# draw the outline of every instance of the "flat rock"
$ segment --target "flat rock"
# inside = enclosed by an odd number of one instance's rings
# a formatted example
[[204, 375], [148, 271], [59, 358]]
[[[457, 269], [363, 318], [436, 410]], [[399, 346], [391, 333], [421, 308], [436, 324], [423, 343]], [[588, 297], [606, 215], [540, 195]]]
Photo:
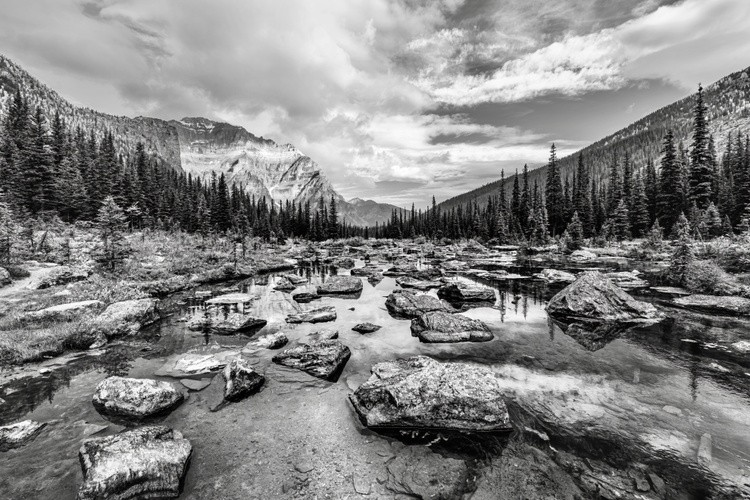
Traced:
[[741, 316], [750, 315], [750, 299], [736, 296], [719, 296], [709, 295], [694, 294], [686, 296], [678, 297], [673, 300], [674, 304], [680, 307], [701, 312], [724, 315], [737, 316]]
[[295, 285], [300, 285], [304, 284], [308, 282], [308, 279], [304, 277], [294, 274], [285, 274], [281, 276], [286, 279], [290, 282]]
[[683, 288], [678, 287], [664, 286], [652, 286], [650, 291], [669, 297], [677, 297], [691, 295], [691, 293]]
[[264, 335], [248, 343], [243, 349], [243, 354], [246, 350], [249, 351], [259, 349], [279, 349], [288, 343], [288, 336], [283, 332], [277, 332]]
[[439, 430], [474, 431], [507, 431], [511, 429], [509, 416], [504, 400], [503, 382], [490, 368], [459, 362], [439, 362], [423, 355], [410, 358], [380, 363], [372, 367], [372, 377], [349, 396], [350, 400], [364, 424], [371, 428], [427, 429]]
[[259, 328], [267, 324], [266, 320], [252, 316], [252, 315], [239, 312], [226, 312], [219, 310], [210, 309], [205, 313], [199, 312], [191, 317], [188, 321], [187, 325], [188, 329], [195, 331], [204, 331], [219, 335], [230, 335], [236, 333]]
[[243, 399], [257, 392], [261, 388], [265, 381], [265, 377], [254, 370], [246, 361], [239, 359], [235, 359], [225, 366], [222, 374], [225, 381], [224, 400], [235, 402]]
[[396, 283], [401, 287], [405, 289], [415, 289], [424, 291], [435, 288], [438, 288], [442, 286], [442, 282], [435, 280], [422, 280], [411, 277], [405, 276], [407, 277], [401, 277], [396, 279]]
[[0, 427], [0, 451], [7, 451], [22, 446], [35, 438], [38, 434], [47, 424], [41, 423], [30, 420], [25, 420], [13, 424]]
[[184, 378], [180, 379], [180, 383], [184, 386], [190, 390], [195, 392], [203, 390], [211, 384], [212, 380], [211, 378], [193, 379]]
[[179, 496], [182, 482], [192, 450], [191, 443], [178, 432], [163, 426], [146, 426], [105, 437], [86, 439], [78, 452], [83, 474], [83, 481], [77, 496], [77, 500], [168, 498], [175, 498]]
[[417, 336], [422, 342], [433, 343], [446, 343], [470, 341], [475, 342], [482, 342], [492, 340], [494, 336], [486, 325], [482, 321], [469, 318], [460, 314], [453, 314], [440, 311], [426, 313], [411, 320], [411, 331], [413, 336]]
[[359, 293], [363, 290], [363, 286], [362, 282], [359, 278], [350, 276], [331, 276], [322, 284], [317, 286], [317, 293], [320, 295], [352, 294]]
[[103, 308], [104, 304], [98, 300], [88, 300], [57, 305], [24, 314], [25, 318], [32, 320], [41, 321], [47, 320], [52, 321], [67, 321], [83, 314], [96, 311]]
[[308, 311], [301, 311], [298, 313], [288, 315], [286, 319], [286, 323], [311, 323], [328, 322], [336, 320], [337, 316], [335, 308], [332, 306], [326, 306]]
[[308, 343], [283, 351], [272, 358], [273, 362], [285, 366], [298, 369], [318, 378], [335, 381], [351, 355], [349, 348], [337, 340], [322, 340]]
[[495, 292], [493, 289], [461, 283], [449, 283], [441, 287], [438, 291], [438, 297], [452, 303], [483, 302], [495, 302]]
[[214, 372], [222, 369], [233, 359], [240, 355], [240, 350], [224, 350], [210, 353], [191, 352], [174, 355], [167, 359], [163, 366], [156, 371], [154, 375], [181, 378], [188, 376], [202, 375]]
[[585, 250], [575, 250], [570, 256], [570, 260], [582, 261], [586, 261], [596, 259], [597, 255], [595, 253]]
[[109, 377], [98, 384], [92, 401], [98, 412], [104, 415], [120, 417], [136, 420], [167, 413], [177, 407], [184, 399], [184, 395], [169, 382], [146, 379], [139, 379], [114, 376]]
[[382, 327], [373, 323], [365, 322], [366, 323], [361, 323], [354, 326], [352, 330], [363, 334], [368, 333], [372, 333], [378, 331]]
[[233, 305], [246, 304], [253, 301], [255, 298], [255, 296], [249, 294], [243, 293], [228, 293], [210, 299], [206, 301], [206, 304], [213, 305]]
[[427, 312], [438, 311], [452, 312], [455, 310], [448, 303], [430, 295], [424, 294], [419, 294], [411, 291], [401, 290], [394, 290], [387, 298], [385, 304], [387, 309], [392, 316], [404, 319], [413, 319]]
[[575, 281], [576, 277], [572, 273], [560, 270], [552, 269], [543, 269], [542, 271], [534, 275], [535, 278], [543, 280], [549, 283], [571, 283]]
[[382, 275], [381, 268], [375, 266], [370, 265], [360, 268], [355, 268], [350, 271], [351, 276], [365, 277], [369, 277], [373, 275]]
[[102, 333], [109, 338], [135, 334], [143, 328], [155, 322], [160, 319], [157, 299], [145, 298], [143, 299], [136, 299], [118, 302], [111, 304], [98, 316], [92, 322], [92, 328], [94, 332]]
[[413, 264], [402, 264], [400, 265], [396, 265], [389, 268], [381, 273], [385, 276], [391, 276], [389, 277], [398, 276], [404, 276], [414, 274], [418, 272], [417, 267]]
[[580, 318], [601, 321], [617, 321], [628, 322], [659, 321], [664, 319], [664, 315], [651, 304], [634, 299], [626, 292], [606, 278], [599, 271], [589, 271], [581, 274], [576, 281], [562, 290], [551, 299], [547, 306], [547, 311], [550, 315], [566, 318]]
[[301, 292], [292, 295], [292, 299], [299, 303], [308, 303], [321, 298], [321, 296], [316, 293], [305, 292]]
[[646, 288], [649, 286], [648, 282], [638, 276], [637, 272], [627, 271], [621, 271], [619, 272], [613, 272], [605, 273], [604, 276], [618, 286], [624, 289], [628, 290]]

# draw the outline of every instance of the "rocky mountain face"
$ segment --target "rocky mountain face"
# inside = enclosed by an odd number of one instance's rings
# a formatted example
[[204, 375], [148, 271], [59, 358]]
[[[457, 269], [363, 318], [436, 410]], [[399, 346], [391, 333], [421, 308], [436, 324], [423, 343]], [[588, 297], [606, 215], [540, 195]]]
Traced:
[[[624, 128], [582, 149], [585, 161], [597, 182], [606, 182], [609, 168], [616, 153], [622, 162], [625, 152], [629, 154], [636, 169], [644, 167], [650, 157], [654, 160], [658, 169], [664, 137], [670, 128], [674, 134], [676, 143], [682, 141], [687, 148], [691, 139], [694, 109], [697, 97], [696, 93], [660, 109]], [[704, 89], [704, 100], [707, 107], [710, 132], [714, 138], [719, 159], [724, 150], [728, 132], [747, 132], [750, 128], [750, 67], [722, 78]], [[489, 196], [498, 195], [501, 188], [510, 196], [513, 183], [513, 176], [507, 176], [504, 185], [498, 180], [440, 203], [441, 208], [448, 209], [476, 200], [482, 205]], [[562, 178], [571, 177], [577, 164], [579, 151], [558, 161]], [[546, 166], [541, 166], [529, 171], [529, 179], [532, 187], [535, 179], [542, 188], [545, 183], [547, 171]]]
[[40, 106], [48, 117], [52, 117], [56, 111], [73, 129], [79, 126], [88, 133], [92, 131], [99, 141], [108, 130], [113, 132], [118, 152], [124, 156], [131, 154], [139, 141], [144, 143], [147, 152], [172, 168], [203, 178], [211, 178], [212, 172], [223, 173], [230, 183], [241, 185], [243, 189], [259, 198], [265, 196], [279, 203], [294, 201], [298, 204], [311, 203], [313, 210], [317, 207], [321, 196], [329, 203], [332, 196], [336, 199], [341, 219], [352, 225], [371, 226], [390, 218], [394, 206], [356, 199], [349, 203], [335, 190], [317, 163], [290, 144], [280, 145], [271, 140], [256, 136], [241, 127], [200, 118], [187, 118], [169, 121], [144, 117], [130, 118], [110, 115], [72, 105], [53, 90], [41, 83], [16, 64], [0, 55], [0, 117], [6, 112], [10, 100], [18, 88], [28, 98], [32, 107]]

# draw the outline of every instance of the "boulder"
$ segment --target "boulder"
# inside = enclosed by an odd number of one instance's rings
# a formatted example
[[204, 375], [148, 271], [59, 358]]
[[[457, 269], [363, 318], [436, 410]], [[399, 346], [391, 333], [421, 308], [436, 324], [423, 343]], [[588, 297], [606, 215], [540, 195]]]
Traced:
[[421, 341], [429, 343], [444, 343], [469, 341], [476, 342], [482, 342], [492, 340], [494, 336], [486, 325], [481, 321], [469, 318], [460, 314], [452, 314], [440, 311], [424, 313], [417, 318], [412, 319], [411, 326], [412, 335], [418, 337]]
[[262, 336], [248, 343], [243, 349], [243, 353], [246, 351], [253, 351], [257, 349], [279, 349], [288, 343], [288, 337], [282, 332], [275, 332], [277, 333], [267, 334]]
[[391, 267], [381, 273], [385, 276], [393, 277], [398, 276], [404, 276], [414, 274], [418, 272], [417, 267], [413, 264], [400, 264]]
[[329, 340], [337, 339], [339, 336], [338, 330], [328, 329], [323, 329], [308, 334], [308, 338], [314, 341]]
[[337, 379], [351, 355], [350, 349], [338, 340], [315, 341], [286, 350], [272, 357], [272, 362], [285, 366], [301, 370], [317, 378], [333, 381]]
[[312, 323], [327, 322], [336, 320], [337, 316], [335, 308], [332, 305], [323, 307], [307, 311], [302, 311], [298, 313], [288, 315], [286, 319], [286, 323], [306, 323], [304, 322]]
[[575, 276], [571, 273], [565, 271], [552, 269], [543, 269], [542, 271], [534, 275], [535, 278], [543, 280], [549, 283], [571, 283], [575, 281]]
[[559, 318], [582, 319], [590, 319], [600, 321], [641, 322], [653, 322], [663, 320], [665, 316], [651, 304], [636, 300], [597, 271], [589, 271], [581, 274], [576, 281], [562, 290], [551, 299], [547, 306], [547, 312], [551, 315]]
[[401, 290], [394, 290], [387, 298], [385, 304], [387, 309], [391, 315], [398, 318], [409, 319], [415, 318], [427, 312], [438, 311], [452, 312], [454, 309], [448, 303], [430, 295], [424, 294], [418, 294], [414, 292]]
[[68, 266], [59, 266], [52, 269], [45, 274], [32, 286], [37, 289], [43, 289], [75, 282], [82, 281], [88, 278], [92, 271], [86, 269], [72, 268]]
[[693, 294], [676, 298], [671, 302], [680, 307], [701, 312], [713, 314], [733, 316], [741, 316], [750, 315], [750, 298], [734, 296], [719, 296], [709, 295]]
[[452, 303], [485, 302], [495, 303], [495, 292], [493, 289], [462, 283], [450, 283], [441, 287], [438, 291], [438, 297]]
[[456, 499], [467, 498], [465, 494], [473, 481], [465, 460], [460, 458], [448, 457], [432, 451], [428, 446], [416, 445], [403, 448], [395, 458], [387, 462], [386, 466], [387, 478], [384, 484], [395, 498], [442, 499]]
[[355, 262], [352, 258], [348, 257], [341, 257], [334, 259], [333, 263], [332, 263], [334, 267], [346, 269], [351, 269], [355, 267]]
[[454, 273], [468, 269], [470, 267], [468, 263], [462, 261], [453, 260], [447, 261], [440, 264], [440, 267], [446, 272]]
[[265, 381], [265, 377], [254, 370], [246, 361], [239, 359], [235, 359], [225, 366], [222, 374], [225, 381], [224, 400], [235, 402], [243, 399], [255, 393], [261, 388]]
[[362, 334], [375, 332], [382, 328], [380, 326], [372, 323], [366, 322], [355, 325], [352, 329], [354, 331]]
[[439, 362], [423, 355], [409, 358], [380, 363], [372, 367], [372, 376], [350, 395], [350, 400], [364, 425], [371, 428], [421, 429], [465, 431], [511, 431], [509, 415], [504, 400], [503, 381], [489, 368], [471, 364], [455, 362]]
[[238, 293], [229, 293], [217, 296], [206, 300], [206, 305], [219, 306], [230, 306], [234, 305], [239, 307], [248, 304], [257, 298], [253, 295], [242, 293]]
[[649, 286], [648, 282], [639, 277], [637, 272], [627, 271], [622, 271], [618, 272], [611, 272], [604, 274], [604, 276], [618, 286], [627, 290], [645, 288]]
[[109, 338], [133, 334], [137, 333], [140, 329], [155, 322], [160, 319], [157, 299], [146, 298], [142, 299], [136, 299], [118, 302], [111, 304], [98, 316], [92, 322], [93, 331], [97, 333], [102, 333]]
[[363, 286], [362, 282], [359, 278], [350, 276], [331, 276], [322, 284], [317, 286], [317, 293], [321, 295], [336, 294], [352, 294], [359, 293], [363, 290]]
[[57, 305], [36, 311], [30, 312], [24, 315], [25, 319], [36, 321], [69, 321], [86, 313], [96, 311], [103, 308], [104, 304], [98, 300], [88, 300]]
[[442, 282], [434, 280], [422, 280], [411, 277], [401, 277], [396, 279], [396, 283], [401, 287], [405, 289], [409, 289], [411, 288], [425, 291], [430, 289], [442, 287]]
[[571, 253], [570, 258], [571, 260], [580, 261], [586, 261], [596, 259], [597, 255], [595, 253], [585, 250], [576, 250]]
[[0, 287], [3, 287], [11, 284], [12, 283], [12, 279], [10, 273], [4, 268], [0, 267]]
[[304, 284], [308, 282], [307, 278], [294, 274], [285, 274], [281, 276], [286, 279], [293, 284], [298, 286]]
[[308, 303], [321, 298], [321, 296], [316, 293], [305, 292], [301, 292], [292, 295], [293, 300], [299, 303]]
[[79, 452], [79, 457], [83, 473], [83, 482], [78, 492], [77, 500], [119, 499], [174, 498], [179, 496], [182, 482], [192, 451], [191, 443], [179, 432], [163, 426], [146, 426], [109, 436], [84, 440]]
[[378, 274], [382, 274], [380, 268], [376, 266], [369, 266], [359, 268], [355, 268], [350, 271], [351, 276], [363, 277], [367, 277]]
[[236, 350], [222, 350], [211, 353], [190, 352], [171, 356], [154, 374], [158, 376], [166, 376], [178, 378], [189, 376], [208, 374], [220, 370], [233, 359], [240, 355], [240, 351]]
[[291, 291], [298, 287], [285, 277], [281, 277], [277, 282], [278, 283], [274, 286], [274, 290], [281, 291]]
[[146, 379], [140, 379], [111, 376], [98, 384], [92, 401], [99, 414], [137, 420], [167, 413], [181, 404], [184, 399], [184, 395], [169, 382]]
[[9, 425], [0, 426], [0, 451], [7, 451], [21, 446], [34, 439], [38, 434], [47, 424], [41, 423], [30, 420], [26, 420]]
[[198, 313], [190, 318], [187, 325], [188, 329], [195, 331], [206, 331], [218, 335], [230, 335], [239, 332], [261, 327], [267, 324], [266, 320], [247, 314], [236, 312], [231, 312], [225, 313], [219, 309], [214, 311], [208, 311], [208, 314]]

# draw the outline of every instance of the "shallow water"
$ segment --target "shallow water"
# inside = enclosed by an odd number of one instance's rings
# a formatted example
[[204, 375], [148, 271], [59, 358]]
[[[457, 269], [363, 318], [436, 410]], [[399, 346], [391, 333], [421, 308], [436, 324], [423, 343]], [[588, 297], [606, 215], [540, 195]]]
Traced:
[[[424, 344], [410, 334], [408, 321], [393, 319], [384, 308], [385, 298], [397, 285], [388, 277], [374, 287], [363, 278], [364, 289], [359, 299], [327, 297], [308, 304], [296, 304], [289, 293], [272, 290], [278, 277], [271, 275], [266, 286], [252, 281], [216, 286], [257, 295], [251, 310], [269, 323], [253, 335], [212, 336], [188, 330], [180, 319], [194, 307], [193, 291], [165, 300], [165, 308], [174, 313], [152, 329], [98, 352], [79, 354], [48, 362], [51, 373], [42, 375], [27, 368], [4, 372], [0, 381], [0, 425], [28, 418], [49, 424], [33, 442], [0, 455], [0, 490], [2, 498], [73, 499], [82, 478], [76, 452], [93, 425], [108, 426], [98, 436], [117, 432], [123, 428], [106, 420], [95, 411], [90, 401], [97, 383], [112, 374], [151, 378], [172, 354], [188, 352], [214, 352], [240, 348], [257, 335], [285, 330], [292, 346], [320, 329], [334, 328], [353, 354], [336, 383], [326, 382], [270, 362], [275, 351], [262, 350], [247, 358], [267, 377], [263, 391], [245, 400], [212, 412], [221, 399], [223, 382], [219, 374], [205, 390], [191, 393], [185, 403], [161, 421], [185, 434], [195, 448], [181, 498], [336, 498], [358, 496], [353, 485], [366, 486], [373, 496], [393, 497], [384, 485], [385, 465], [405, 446], [398, 440], [363, 429], [346, 396], [368, 378], [372, 364], [422, 353], [439, 359], [477, 362], [493, 367], [507, 382], [508, 396], [529, 418], [527, 424], [549, 434], [552, 445], [623, 465], [638, 460], [684, 487], [696, 497], [724, 492], [732, 496], [750, 486], [750, 360], [723, 347], [739, 340], [750, 340], [750, 324], [741, 320], [715, 318], [666, 309], [674, 321], [663, 326], [622, 332], [596, 350], [588, 349], [549, 320], [543, 306], [557, 289], [529, 279], [504, 283], [482, 282], [498, 289], [496, 306], [472, 309], [464, 314], [486, 321], [496, 336], [490, 343]], [[339, 318], [333, 323], [288, 325], [283, 320], [291, 311], [334, 305]], [[295, 271], [311, 280], [296, 291], [313, 290], [331, 268], [307, 268]], [[701, 466], [696, 459], [701, 437], [710, 433], [713, 445], [712, 461]], [[362, 335], [350, 329], [363, 321], [383, 326], [378, 332]], [[522, 265], [512, 270], [528, 275], [534, 270]], [[176, 379], [171, 379], [178, 387], [188, 392]]]

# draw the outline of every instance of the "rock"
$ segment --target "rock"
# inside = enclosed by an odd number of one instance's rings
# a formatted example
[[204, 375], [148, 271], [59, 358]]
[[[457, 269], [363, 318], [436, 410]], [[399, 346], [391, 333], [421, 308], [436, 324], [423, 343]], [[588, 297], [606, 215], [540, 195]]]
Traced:
[[226, 313], [220, 310], [207, 310], [206, 314], [199, 312], [190, 318], [187, 325], [188, 329], [195, 331], [206, 331], [218, 335], [228, 335], [261, 327], [267, 324], [266, 320], [247, 314], [236, 312], [230, 312]]
[[197, 353], [187, 353], [174, 355], [168, 359], [162, 367], [154, 373], [158, 376], [166, 376], [180, 378], [187, 376], [201, 375], [211, 373], [222, 369], [229, 362], [240, 355], [240, 351], [236, 350], [224, 350], [209, 354]]
[[184, 395], [169, 382], [146, 379], [140, 379], [111, 376], [98, 384], [92, 402], [97, 411], [103, 415], [120, 417], [137, 420], [167, 413], [181, 404], [184, 399]]
[[287, 316], [286, 321], [288, 323], [301, 323], [305, 322], [314, 323], [334, 321], [337, 317], [335, 308], [332, 306], [327, 306], [307, 311], [302, 311], [298, 313]]
[[352, 478], [353, 486], [356, 493], [367, 496], [371, 493], [371, 483], [355, 473]]
[[352, 330], [362, 334], [375, 332], [382, 328], [380, 326], [372, 323], [366, 322], [365, 323], [361, 323], [354, 326]]
[[389, 277], [410, 275], [418, 272], [417, 267], [413, 264], [402, 264], [391, 267], [383, 272], [382, 274]]
[[372, 376], [349, 397], [363, 424], [371, 428], [392, 428], [472, 431], [507, 431], [511, 429], [510, 420], [504, 400], [504, 383], [490, 368], [458, 362], [439, 362], [423, 356], [380, 363], [372, 367]]
[[239, 306], [248, 304], [257, 298], [252, 295], [244, 293], [228, 293], [210, 299], [206, 301], [206, 304], [211, 305], [235, 305]]
[[163, 426], [146, 426], [110, 436], [85, 440], [79, 452], [79, 457], [83, 473], [83, 481], [77, 496], [77, 500], [168, 498], [175, 498], [179, 495], [182, 482], [192, 451], [191, 443], [178, 432]]
[[351, 269], [355, 267], [355, 262], [352, 258], [348, 257], [338, 257], [333, 262], [333, 266], [338, 268], [347, 269]]
[[308, 282], [308, 279], [304, 277], [294, 274], [285, 274], [281, 276], [286, 279], [292, 283], [293, 284], [298, 286], [304, 284]]
[[739, 316], [750, 315], [750, 298], [746, 298], [737, 296], [719, 296], [694, 294], [692, 295], [684, 296], [673, 299], [672, 303], [680, 307], [701, 312], [724, 315]]
[[571, 283], [575, 281], [575, 276], [571, 273], [565, 271], [552, 269], [544, 269], [539, 273], [535, 274], [534, 277], [545, 281], [549, 283]]
[[657, 475], [653, 473], [649, 473], [648, 476], [649, 481], [653, 490], [662, 497], [664, 497], [666, 493], [666, 485], [663, 479]]
[[293, 290], [298, 287], [285, 277], [281, 277], [277, 282], [278, 283], [274, 286], [274, 290], [281, 291], [289, 291]]
[[476, 342], [482, 342], [492, 340], [494, 336], [486, 325], [481, 321], [469, 318], [460, 314], [452, 314], [440, 311], [426, 313], [416, 318], [412, 319], [411, 326], [412, 335], [418, 337], [422, 342], [433, 343], [445, 343], [469, 341]]
[[327, 340], [333, 340], [339, 338], [339, 333], [337, 330], [329, 329], [324, 329], [308, 334], [309, 338], [314, 341]]
[[549, 302], [546, 309], [549, 314], [553, 316], [568, 318], [581, 318], [602, 321], [638, 322], [647, 321], [661, 321], [665, 316], [651, 304], [636, 300], [597, 271], [589, 271], [582, 273], [573, 284], [569, 285], [553, 297]]
[[672, 298], [677, 297], [690, 295], [691, 293], [683, 288], [666, 286], [651, 286], [651, 291], [664, 296]]
[[286, 350], [272, 357], [272, 362], [285, 366], [301, 370], [313, 376], [326, 380], [335, 381], [351, 355], [349, 348], [337, 340], [315, 341]]
[[427, 312], [438, 311], [452, 312], [455, 310], [448, 303], [430, 295], [424, 294], [418, 294], [410, 291], [398, 290], [394, 290], [387, 298], [385, 304], [387, 309], [391, 315], [398, 318], [411, 319], [415, 318]]
[[451, 283], [443, 286], [438, 290], [438, 297], [452, 303], [483, 302], [495, 303], [495, 292], [493, 289], [461, 283]]
[[750, 341], [744, 340], [740, 341], [738, 341], [731, 344], [731, 347], [736, 351], [742, 354], [750, 354]]
[[697, 454], [697, 458], [698, 462], [702, 465], [707, 466], [711, 463], [712, 459], [712, 438], [711, 434], [706, 433], [701, 436]]
[[86, 313], [95, 311], [102, 308], [104, 305], [100, 300], [89, 300], [62, 304], [31, 312], [24, 314], [25, 319], [37, 321], [68, 321]]
[[52, 269], [38, 280], [32, 287], [38, 289], [43, 289], [75, 282], [82, 281], [88, 278], [91, 273], [91, 271], [87, 269], [73, 268], [66, 266], [60, 266]]
[[596, 259], [597, 255], [592, 252], [585, 250], [577, 250], [572, 252], [570, 256], [570, 260], [582, 261], [586, 261]]
[[94, 332], [102, 333], [110, 338], [133, 334], [137, 333], [140, 329], [153, 323], [160, 319], [158, 308], [158, 299], [145, 298], [118, 302], [111, 304], [98, 316], [92, 322], [92, 328]]
[[414, 289], [422, 290], [424, 291], [442, 286], [442, 282], [438, 281], [426, 280], [422, 280], [416, 279], [412, 277], [401, 277], [396, 279], [396, 283], [401, 287], [407, 289], [413, 288]]
[[644, 288], [649, 286], [648, 282], [638, 277], [637, 272], [620, 271], [622, 272], [611, 272], [604, 274], [605, 277], [621, 288], [628, 290]]
[[603, 348], [611, 342], [620, 337], [622, 333], [632, 328], [632, 324], [613, 321], [600, 321], [592, 320], [588, 321], [582, 320], [569, 323], [563, 322], [553, 321], [569, 336], [589, 351], [596, 351]]
[[393, 494], [404, 495], [410, 498], [431, 499], [456, 499], [463, 498], [463, 494], [470, 490], [470, 476], [469, 471], [464, 460], [439, 455], [425, 446], [411, 446], [405, 448], [392, 460], [386, 466], [388, 475], [385, 485]]
[[369, 277], [373, 275], [382, 274], [380, 268], [376, 266], [367, 266], [360, 268], [355, 268], [350, 271], [351, 276], [362, 277]]
[[322, 284], [317, 287], [317, 292], [319, 295], [342, 294], [351, 294], [360, 293], [363, 288], [362, 282], [359, 278], [350, 276], [331, 276]]
[[318, 300], [322, 297], [316, 293], [305, 292], [301, 292], [292, 295], [293, 300], [299, 303], [308, 303], [314, 300]]
[[30, 420], [26, 420], [12, 424], [0, 427], [0, 451], [4, 452], [21, 446], [34, 439], [38, 434], [47, 424], [41, 423]]
[[453, 260], [451, 261], [447, 261], [440, 264], [440, 266], [444, 271], [449, 272], [453, 272], [453, 273], [465, 270], [469, 268], [469, 264], [465, 262]]
[[277, 333], [267, 334], [262, 336], [248, 343], [243, 349], [243, 354], [246, 350], [251, 351], [258, 349], [279, 349], [288, 343], [288, 338], [284, 332], [275, 332]]
[[200, 391], [204, 389], [210, 385], [212, 380], [211, 378], [197, 379], [199, 380], [193, 379], [188, 379], [184, 378], [180, 379], [180, 383], [187, 388], [192, 391]]
[[222, 373], [225, 381], [224, 400], [235, 402], [243, 399], [255, 393], [261, 388], [265, 381], [265, 377], [257, 372], [243, 360], [239, 359], [235, 359], [226, 365]]
[[12, 283], [12, 279], [10, 273], [4, 268], [0, 267], [0, 287], [3, 287], [11, 284]]

